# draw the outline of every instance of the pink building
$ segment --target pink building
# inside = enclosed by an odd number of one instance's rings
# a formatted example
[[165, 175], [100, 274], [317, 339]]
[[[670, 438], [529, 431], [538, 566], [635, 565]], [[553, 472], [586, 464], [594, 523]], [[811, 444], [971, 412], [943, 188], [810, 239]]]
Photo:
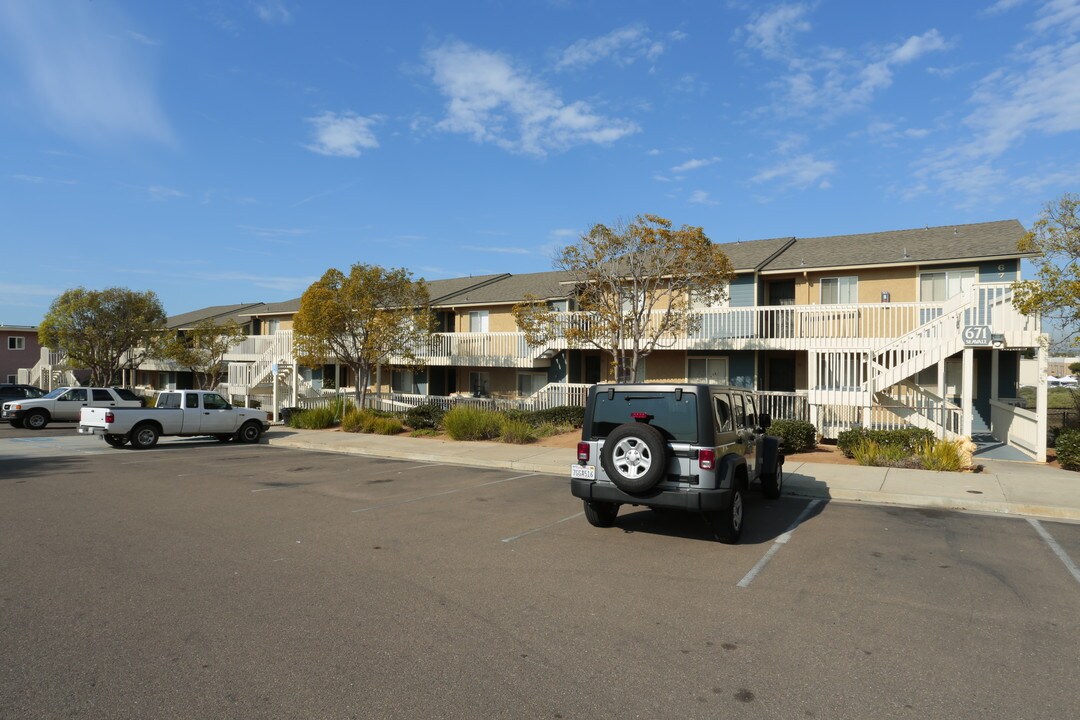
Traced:
[[38, 361], [40, 357], [40, 346], [38, 340], [38, 328], [34, 326], [4, 325], [0, 323], [0, 383], [16, 383], [18, 370], [33, 367]]

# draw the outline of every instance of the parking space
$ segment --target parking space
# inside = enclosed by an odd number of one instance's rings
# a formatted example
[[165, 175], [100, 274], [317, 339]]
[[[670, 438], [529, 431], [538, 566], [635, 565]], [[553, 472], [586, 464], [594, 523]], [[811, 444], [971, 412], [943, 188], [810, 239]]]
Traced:
[[[0, 573], [4, 613], [0, 642], [18, 661], [0, 669], [0, 716], [164, 717], [634, 717], [1073, 717], [1080, 714], [1073, 682], [1080, 643], [1080, 586], [1028, 521], [1017, 519], [783, 499], [767, 502], [754, 495], [741, 545], [721, 546], [695, 516], [624, 507], [614, 529], [589, 527], [563, 477], [190, 440], [167, 443], [148, 451], [37, 450], [16, 456], [0, 436]], [[1067, 553], [1076, 553], [1080, 526], [1043, 522]], [[739, 584], [768, 555], [769, 560], [748, 583]]]

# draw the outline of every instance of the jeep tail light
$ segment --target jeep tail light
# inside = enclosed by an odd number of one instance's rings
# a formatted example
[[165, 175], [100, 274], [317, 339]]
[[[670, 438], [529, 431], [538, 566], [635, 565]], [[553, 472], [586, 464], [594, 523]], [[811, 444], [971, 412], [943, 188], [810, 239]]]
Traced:
[[699, 468], [703, 470], [711, 470], [715, 469], [715, 450], [711, 449], [703, 449], [698, 451], [698, 456]]
[[577, 458], [579, 462], [588, 462], [590, 458], [590, 448], [588, 442], [579, 442], [577, 446]]
[[114, 413], [111, 411], [106, 411], [105, 416], [105, 422], [108, 424], [114, 423], [115, 419]]

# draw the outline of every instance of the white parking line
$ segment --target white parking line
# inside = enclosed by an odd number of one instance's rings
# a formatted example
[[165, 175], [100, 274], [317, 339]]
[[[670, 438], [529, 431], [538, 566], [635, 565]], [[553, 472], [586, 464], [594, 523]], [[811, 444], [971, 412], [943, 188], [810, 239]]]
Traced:
[[423, 500], [478, 488], [507, 482], [528, 477], [539, 475], [541, 473], [531, 473], [527, 474], [466, 487], [441, 492], [400, 501], [365, 507], [351, 511], [353, 513], [367, 512], [371, 510], [413, 503]]
[[501, 542], [506, 543], [552, 527], [556, 525], [582, 516], [585, 512], [580, 512], [570, 516], [548, 524], [544, 526], [532, 529], [517, 535], [502, 539]]
[[1077, 582], [1080, 582], [1080, 570], [1060, 545], [1049, 533], [1038, 520], [1031, 518], [1026, 518], [1029, 523], [1044, 540], [1065, 566]]
[[746, 588], [755, 578], [779, 550], [781, 546], [790, 540], [793, 532], [803, 521], [813, 508], [822, 502], [818, 499], [814, 499], [806, 506], [802, 512], [785, 532], [776, 538], [773, 544], [765, 554], [751, 570], [737, 583], [737, 587]]

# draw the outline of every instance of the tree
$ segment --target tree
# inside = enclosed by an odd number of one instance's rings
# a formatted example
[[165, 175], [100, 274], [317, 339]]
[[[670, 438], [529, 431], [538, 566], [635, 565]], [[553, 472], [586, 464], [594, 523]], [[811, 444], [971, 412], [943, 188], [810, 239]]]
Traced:
[[1020, 281], [1013, 284], [1013, 303], [1017, 310], [1026, 314], [1039, 314], [1060, 326], [1061, 340], [1075, 345], [1080, 329], [1080, 219], [1077, 214], [1080, 209], [1080, 195], [1065, 194], [1055, 201], [1047, 203], [1040, 217], [1019, 242], [1018, 249], [1024, 252], [1039, 252], [1042, 256], [1031, 259], [1036, 271], [1036, 279]]
[[165, 329], [166, 315], [158, 297], [153, 291], [140, 292], [116, 287], [98, 291], [79, 288], [66, 291], [53, 301], [39, 328], [39, 337], [42, 344], [65, 352], [70, 367], [89, 370], [91, 386], [111, 385], [117, 379], [122, 367], [136, 367], [148, 358], [159, 355]]
[[204, 319], [172, 339], [162, 351], [163, 356], [170, 359], [191, 372], [200, 389], [212, 389], [225, 368], [224, 357], [231, 347], [245, 339], [244, 328], [234, 320], [219, 324], [211, 319]]
[[414, 348], [429, 339], [434, 319], [429, 307], [429, 293], [422, 280], [414, 281], [406, 269], [385, 269], [375, 265], [353, 264], [348, 276], [333, 267], [302, 294], [299, 310], [294, 318], [294, 346], [299, 362], [313, 366], [336, 360], [350, 367], [357, 376], [355, 398], [362, 408], [373, 370], [391, 357], [401, 357], [417, 365]]
[[572, 281], [574, 298], [582, 315], [570, 323], [533, 297], [514, 307], [513, 314], [531, 344], [541, 345], [562, 333], [571, 347], [594, 347], [609, 353], [612, 363], [612, 374], [617, 382], [630, 382], [635, 377], [639, 361], [658, 348], [670, 347], [678, 337], [692, 333], [700, 325], [700, 316], [692, 310], [697, 303], [708, 307], [723, 300], [734, 271], [728, 257], [697, 227], [684, 226], [674, 230], [671, 221], [654, 215], [640, 215], [629, 223], [618, 222], [613, 228], [597, 223], [574, 244], [564, 247], [554, 260], [555, 267], [568, 273]]

